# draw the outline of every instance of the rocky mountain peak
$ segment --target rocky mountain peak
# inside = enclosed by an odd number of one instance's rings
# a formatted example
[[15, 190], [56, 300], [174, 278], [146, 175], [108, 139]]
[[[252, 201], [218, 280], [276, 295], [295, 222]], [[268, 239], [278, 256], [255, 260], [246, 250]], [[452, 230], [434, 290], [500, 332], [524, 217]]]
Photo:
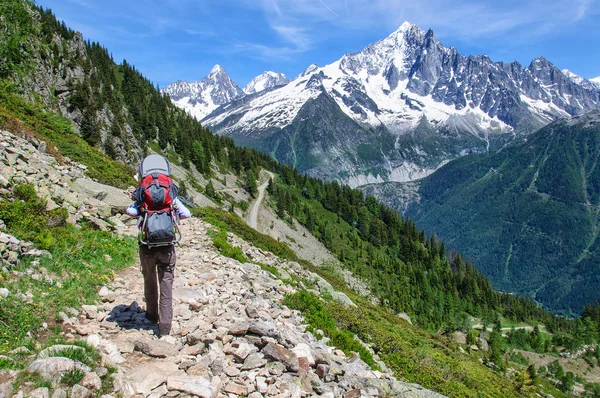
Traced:
[[201, 80], [207, 86], [213, 86], [209, 88], [215, 104], [220, 105], [226, 103], [239, 96], [243, 95], [243, 92], [229, 76], [223, 67], [218, 64], [213, 67], [208, 76]]
[[314, 64], [310, 64], [298, 77], [309, 75], [319, 69], [318, 65]]
[[[292, 152], [295, 159], [304, 157], [307, 161], [305, 170], [321, 177], [336, 178], [355, 186], [369, 182], [402, 181], [423, 177], [448, 159], [468, 153], [487, 150], [520, 134], [529, 134], [558, 118], [572, 116], [600, 107], [600, 91], [591, 85], [579, 84], [568, 77], [544, 57], [538, 57], [525, 67], [517, 63], [493, 62], [487, 55], [462, 55], [454, 47], [446, 47], [437, 39], [433, 30], [424, 31], [414, 24], [405, 22], [389, 36], [355, 53], [345, 54], [337, 61], [322, 67], [311, 65], [290, 84], [277, 89], [267, 90], [253, 98], [223, 107], [203, 121], [219, 132], [241, 137], [277, 134], [273, 128], [285, 129], [296, 123], [310, 130], [315, 119], [323, 120], [323, 114], [337, 114], [336, 126], [328, 125], [326, 137], [340, 125], [353, 126], [352, 122], [369, 129], [384, 131], [387, 142], [397, 142], [377, 151], [382, 157], [365, 159], [375, 170], [350, 180], [345, 173], [352, 174], [357, 168], [359, 142], [356, 135], [346, 136], [347, 128], [331, 139], [336, 143], [315, 143], [315, 147], [299, 155], [298, 148], [282, 149], [274, 144], [282, 152], [280, 160]], [[311, 164], [316, 159], [324, 159], [320, 145], [338, 149], [346, 144], [351, 147], [345, 152], [354, 154], [342, 161], [345, 171], [340, 174], [339, 163], [324, 173], [322, 164]], [[421, 148], [431, 147], [431, 140], [443, 140], [448, 148], [446, 133], [454, 130], [452, 149], [425, 154]], [[406, 132], [425, 131], [427, 136], [421, 144], [405, 142]], [[388, 166], [383, 172], [380, 167], [381, 163]], [[407, 153], [412, 153], [412, 159], [407, 161]], [[294, 125], [294, 132], [303, 129]]]
[[397, 30], [392, 33], [387, 37], [379, 42], [375, 43], [375, 46], [378, 46], [378, 44], [383, 43], [387, 45], [400, 46], [404, 43], [408, 43], [409, 45], [413, 45], [418, 43], [421, 44], [425, 36], [425, 32], [419, 27], [417, 25], [407, 21], [405, 21]]
[[253, 78], [246, 86], [243, 90], [246, 94], [251, 94], [263, 91], [267, 89], [286, 84], [290, 81], [283, 73], [279, 73], [271, 71], [266, 71], [261, 74]]
[[230, 102], [236, 98], [244, 95], [244, 93], [230, 77], [221, 65], [217, 64], [211, 69], [209, 74], [200, 81], [187, 82], [181, 80], [169, 85], [160, 91], [168, 95], [176, 104], [200, 120], [210, 113], [219, 106]]
[[408, 37], [421, 36], [425, 33], [420, 27], [415, 24], [408, 21], [406, 21], [401, 24], [399, 28], [386, 38], [399, 37]]
[[177, 100], [189, 94], [191, 90], [191, 86], [199, 84], [199, 82], [188, 82], [181, 80], [179, 80], [167, 86], [161, 90], [165, 94], [166, 94], [173, 100]]
[[588, 80], [593, 84], [599, 89], [600, 89], [600, 76], [598, 76], [598, 77], [590, 79]]
[[224, 68], [220, 65], [219, 64], [215, 64], [215, 65], [211, 70], [209, 75], [222, 74], [226, 74], [226, 72]]

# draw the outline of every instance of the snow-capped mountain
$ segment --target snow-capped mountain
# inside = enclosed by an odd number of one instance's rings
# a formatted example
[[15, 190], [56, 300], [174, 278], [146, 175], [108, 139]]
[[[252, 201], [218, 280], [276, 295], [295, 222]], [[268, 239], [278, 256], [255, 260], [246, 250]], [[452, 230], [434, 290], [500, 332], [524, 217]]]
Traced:
[[599, 90], [600, 88], [600, 76], [598, 76], [598, 77], [590, 79], [589, 78], [590, 82], [592, 82]]
[[563, 69], [562, 72], [570, 79], [575, 83], [584, 87], [591, 90], [598, 89], [600, 89], [600, 82], [596, 83], [595, 84], [594, 79], [589, 79], [589, 80], [581, 76], [574, 73], [567, 69]]
[[354, 54], [347, 54], [334, 63], [321, 67], [312, 65], [285, 86], [237, 99], [218, 108], [202, 121], [216, 132], [231, 135], [239, 144], [251, 146], [273, 155], [278, 159], [314, 176], [339, 180], [354, 186], [385, 181], [406, 181], [424, 177], [449, 160], [467, 153], [485, 151], [505, 144], [517, 135], [530, 133], [557, 118], [570, 116], [600, 106], [600, 89], [576, 83], [543, 57], [537, 58], [527, 67], [514, 63], [493, 62], [485, 55], [462, 56], [454, 47], [445, 47], [436, 38], [432, 30], [426, 32], [406, 21], [401, 27], [386, 38]]
[[178, 81], [167, 86], [161, 92], [169, 95], [175, 104], [184, 109], [199, 120], [200, 120], [209, 114], [219, 106], [230, 102], [234, 99], [245, 94], [228, 75], [221, 66], [217, 64], [213, 68], [208, 75], [201, 80], [192, 82]]
[[290, 80], [282, 73], [278, 73], [270, 71], [266, 71], [263, 73], [253, 78], [246, 86], [243, 90], [245, 94], [252, 94], [260, 92], [270, 88], [287, 84]]

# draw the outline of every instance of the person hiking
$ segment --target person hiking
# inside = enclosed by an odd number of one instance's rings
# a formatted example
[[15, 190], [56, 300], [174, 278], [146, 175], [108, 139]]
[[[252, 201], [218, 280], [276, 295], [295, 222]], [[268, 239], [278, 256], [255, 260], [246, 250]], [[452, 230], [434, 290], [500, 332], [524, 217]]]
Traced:
[[146, 304], [146, 317], [150, 322], [158, 323], [159, 336], [167, 335], [171, 332], [173, 310], [172, 305], [172, 292], [176, 260], [175, 244], [182, 238], [178, 227], [180, 219], [190, 218], [190, 212], [181, 202], [177, 196], [177, 187], [170, 177], [171, 168], [167, 160], [159, 155], [150, 155], [141, 162], [138, 170], [139, 184], [135, 191], [131, 195], [134, 202], [127, 210], [127, 214], [133, 217], [138, 217], [139, 237], [139, 253], [144, 283], [144, 293]]

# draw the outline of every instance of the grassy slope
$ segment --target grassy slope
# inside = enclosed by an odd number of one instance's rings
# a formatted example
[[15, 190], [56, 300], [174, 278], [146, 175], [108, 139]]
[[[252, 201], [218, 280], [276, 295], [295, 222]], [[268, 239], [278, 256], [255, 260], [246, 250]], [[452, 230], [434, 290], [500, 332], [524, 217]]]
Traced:
[[135, 185], [134, 170], [130, 167], [115, 161], [103, 154], [96, 148], [90, 146], [81, 138], [74, 134], [69, 121], [46, 110], [38, 105], [27, 102], [13, 91], [12, 85], [0, 80], [0, 127], [13, 132], [18, 135], [29, 134], [47, 143], [48, 151], [57, 157], [61, 162], [65, 157], [88, 166], [88, 177], [95, 179], [99, 182], [124, 188], [130, 185]]

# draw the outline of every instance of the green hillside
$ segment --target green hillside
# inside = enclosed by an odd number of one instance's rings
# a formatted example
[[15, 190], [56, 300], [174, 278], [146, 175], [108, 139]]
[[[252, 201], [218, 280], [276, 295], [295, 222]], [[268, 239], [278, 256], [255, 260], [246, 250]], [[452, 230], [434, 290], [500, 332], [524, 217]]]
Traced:
[[597, 165], [600, 154], [600, 115], [597, 111], [571, 121], [560, 121], [546, 127], [535, 134], [506, 148], [486, 154], [469, 156], [453, 161], [422, 181], [419, 189], [420, 201], [409, 206], [406, 214], [420, 226], [441, 237], [449, 248], [459, 250], [490, 278], [497, 289], [533, 297], [550, 309], [565, 314], [581, 313], [584, 305], [600, 299], [600, 281], [598, 277], [599, 244], [597, 240], [600, 211], [600, 169]]

